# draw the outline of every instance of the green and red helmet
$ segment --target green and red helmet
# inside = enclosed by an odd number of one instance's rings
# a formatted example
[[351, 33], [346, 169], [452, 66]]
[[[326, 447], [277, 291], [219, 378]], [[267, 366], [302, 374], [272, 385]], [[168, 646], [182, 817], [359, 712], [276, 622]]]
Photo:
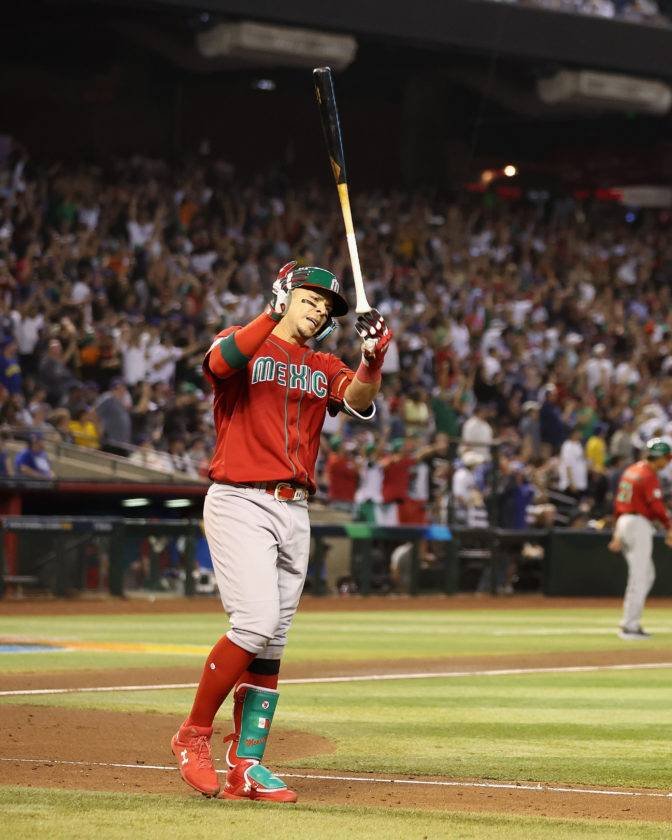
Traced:
[[307, 266], [294, 269], [288, 276], [292, 289], [303, 287], [310, 288], [331, 293], [333, 304], [331, 315], [335, 317], [343, 317], [349, 310], [349, 306], [345, 298], [341, 295], [339, 281], [333, 273], [323, 268], [312, 266]]
[[652, 460], [665, 457], [669, 459], [672, 454], [672, 447], [663, 438], [655, 437], [648, 440], [645, 447], [646, 455], [647, 459]]

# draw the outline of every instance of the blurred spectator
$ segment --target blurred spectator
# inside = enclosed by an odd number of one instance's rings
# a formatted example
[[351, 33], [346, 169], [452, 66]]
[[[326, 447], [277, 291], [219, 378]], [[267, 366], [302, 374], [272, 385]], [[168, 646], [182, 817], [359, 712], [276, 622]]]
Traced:
[[334, 508], [352, 512], [354, 508], [354, 501], [359, 481], [359, 467], [354, 456], [356, 445], [349, 441], [344, 444], [341, 437], [333, 434], [329, 439], [329, 445], [330, 451], [326, 460], [327, 494], [330, 506]]
[[492, 427], [488, 420], [492, 413], [489, 405], [481, 403], [476, 406], [474, 413], [463, 425], [461, 435], [462, 445], [459, 450], [463, 460], [466, 452], [472, 452], [481, 456], [481, 461], [491, 460], [492, 455], [490, 446], [493, 442], [494, 436]]
[[101, 426], [103, 448], [112, 454], [127, 455], [131, 442], [131, 398], [122, 379], [118, 378], [110, 383], [110, 390], [102, 394], [95, 407]]
[[569, 438], [565, 440], [560, 449], [559, 472], [559, 490], [568, 492], [573, 495], [580, 496], [584, 494], [588, 486], [588, 466], [581, 441], [581, 429], [576, 426], [571, 429]]
[[611, 438], [609, 445], [609, 456], [613, 463], [614, 460], [622, 460], [629, 463], [634, 457], [633, 435], [634, 431], [634, 425], [631, 420], [627, 420], [618, 428], [615, 431]]
[[169, 442], [168, 451], [165, 456], [170, 471], [183, 473], [192, 478], [198, 477], [198, 473], [196, 467], [187, 453], [186, 454], [185, 442], [182, 437], [172, 437]]
[[541, 407], [539, 416], [541, 441], [550, 445], [554, 453], [558, 451], [566, 438], [568, 429], [559, 406], [559, 394], [556, 385], [548, 385], [545, 390], [544, 400]]
[[0, 382], [7, 390], [11, 394], [22, 394], [23, 384], [21, 368], [17, 356], [17, 345], [12, 336], [5, 336], [0, 342]]
[[537, 401], [529, 400], [522, 404], [522, 415], [519, 425], [519, 429], [521, 440], [523, 457], [528, 461], [535, 460], [541, 456], [541, 438], [540, 405]]
[[606, 435], [608, 430], [606, 424], [599, 423], [586, 442], [585, 447], [585, 455], [589, 469], [593, 470], [598, 473], [603, 474], [605, 470], [607, 456]]
[[374, 443], [369, 443], [364, 446], [364, 454], [360, 471], [360, 482], [355, 495], [355, 502], [358, 507], [358, 519], [370, 523], [383, 524], [382, 508], [383, 502], [383, 469], [380, 462], [378, 445]]
[[54, 478], [49, 459], [44, 447], [44, 441], [42, 433], [34, 433], [30, 435], [27, 447], [16, 455], [14, 467], [16, 475], [22, 477], [43, 479]]
[[150, 336], [141, 326], [124, 324], [121, 328], [118, 342], [122, 358], [123, 379], [129, 387], [145, 381], [148, 370], [148, 355], [147, 350]]
[[613, 362], [606, 355], [606, 345], [600, 342], [593, 347], [593, 354], [588, 360], [585, 365], [586, 386], [589, 392], [594, 392], [599, 388], [603, 392], [608, 391], [614, 370]]
[[98, 427], [98, 419], [96, 414], [93, 409], [84, 407], [79, 409], [72, 419], [68, 424], [68, 429], [72, 438], [72, 442], [76, 445], [94, 449], [100, 449], [100, 435]]
[[66, 408], [57, 408], [49, 416], [49, 424], [52, 427], [47, 436], [56, 442], [68, 443], [71, 444], [75, 442], [71, 433], [70, 426], [71, 420], [70, 411]]
[[66, 350], [64, 353], [60, 339], [55, 338], [50, 340], [46, 352], [39, 361], [38, 370], [38, 378], [41, 385], [45, 388], [48, 401], [54, 406], [60, 405], [64, 399], [69, 387], [78, 382], [67, 364], [73, 359], [78, 348], [73, 334]]
[[141, 439], [139, 446], [129, 455], [129, 460], [133, 463], [148, 469], [156, 470], [166, 472], [170, 471], [170, 465], [164, 453], [158, 452], [153, 445], [149, 437]]
[[463, 454], [460, 466], [455, 470], [452, 480], [452, 501], [455, 524], [471, 527], [488, 527], [488, 516], [482, 494], [478, 488], [474, 474], [474, 469], [483, 463], [483, 455], [471, 449]]
[[9, 438], [9, 433], [4, 430], [0, 430], [0, 478], [10, 478], [14, 476], [15, 468], [13, 458], [7, 448], [7, 442]]
[[44, 304], [43, 300], [34, 295], [27, 302], [20, 304], [12, 311], [13, 331], [17, 341], [20, 367], [25, 374], [34, 374], [37, 368], [36, 351], [41, 332], [45, 324], [44, 312], [40, 310], [40, 303]]
[[428, 397], [427, 392], [423, 389], [418, 388], [411, 391], [403, 400], [403, 415], [404, 427], [407, 434], [421, 433], [426, 436], [432, 431], [433, 420]]

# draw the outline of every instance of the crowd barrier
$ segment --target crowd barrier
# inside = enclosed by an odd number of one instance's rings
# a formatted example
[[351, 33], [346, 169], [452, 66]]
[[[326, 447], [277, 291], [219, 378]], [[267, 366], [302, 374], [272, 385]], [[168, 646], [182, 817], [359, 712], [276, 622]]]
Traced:
[[[448, 528], [441, 525], [383, 527], [359, 522], [329, 523], [312, 522], [311, 556], [306, 587], [311, 594], [322, 595], [336, 591], [366, 595], [393, 591], [407, 593], [477, 591], [500, 592], [513, 567], [518, 591], [537, 591], [549, 596], [623, 596], [627, 573], [625, 559], [608, 551], [609, 532], [557, 529]], [[34, 586], [60, 597], [96, 588], [122, 597], [128, 588], [170, 589], [188, 596], [216, 591], [200, 519], [6, 516], [0, 518], [0, 598], [8, 586], [19, 592]], [[672, 596], [672, 553], [659, 536], [654, 539], [654, 561], [657, 573], [652, 595]], [[346, 540], [349, 545], [348, 571], [333, 586], [327, 585], [330, 548], [333, 540]], [[204, 576], [208, 585], [198, 584]]]

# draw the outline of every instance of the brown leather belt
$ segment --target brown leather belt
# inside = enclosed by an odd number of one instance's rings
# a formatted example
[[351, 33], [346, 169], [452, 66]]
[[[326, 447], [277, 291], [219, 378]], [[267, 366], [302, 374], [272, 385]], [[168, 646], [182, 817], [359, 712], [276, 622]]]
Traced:
[[249, 482], [215, 481], [215, 483], [240, 487], [245, 487], [262, 490], [271, 495], [277, 500], [289, 502], [307, 500], [309, 496], [308, 488], [288, 482]]

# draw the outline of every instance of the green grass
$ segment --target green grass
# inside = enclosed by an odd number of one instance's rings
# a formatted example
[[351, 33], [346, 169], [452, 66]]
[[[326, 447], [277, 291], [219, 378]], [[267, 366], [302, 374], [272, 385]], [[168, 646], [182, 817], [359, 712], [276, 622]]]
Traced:
[[166, 838], [258, 840], [263, 837], [278, 840], [380, 840], [443, 840], [501, 840], [503, 835], [509, 840], [613, 840], [627, 836], [628, 840], [662, 840], [667, 829], [662, 823], [646, 823], [538, 818], [534, 817], [374, 808], [311, 806], [264, 806], [162, 796], [67, 792], [55, 790], [0, 788], [3, 835], [18, 840], [32, 840], [39, 835], [53, 840], [89, 840], [92, 836], [112, 840], [162, 840]]
[[[451, 611], [447, 600], [445, 611], [394, 611], [323, 613], [299, 613], [290, 634], [286, 662], [304, 662], [373, 659], [387, 661], [402, 658], [415, 658], [613, 650], [628, 647], [615, 636], [620, 613], [616, 610], [571, 610]], [[93, 615], [54, 617], [38, 616], [0, 617], [0, 636], [79, 641], [165, 643], [203, 646], [204, 654], [228, 626], [223, 614], [162, 615], [155, 616]], [[96, 667], [132, 667], [146, 664], [146, 654], [134, 653], [106, 654], [81, 651], [76, 653], [32, 654], [23, 656], [0, 654], [0, 667], [6, 670], [68, 669], [94, 662]], [[649, 649], [670, 650], [672, 646], [672, 609], [649, 608], [646, 615], [646, 626], [656, 634], [646, 644]], [[152, 654], [153, 660], [168, 667], [191, 663], [202, 656], [197, 652], [192, 655]]]

